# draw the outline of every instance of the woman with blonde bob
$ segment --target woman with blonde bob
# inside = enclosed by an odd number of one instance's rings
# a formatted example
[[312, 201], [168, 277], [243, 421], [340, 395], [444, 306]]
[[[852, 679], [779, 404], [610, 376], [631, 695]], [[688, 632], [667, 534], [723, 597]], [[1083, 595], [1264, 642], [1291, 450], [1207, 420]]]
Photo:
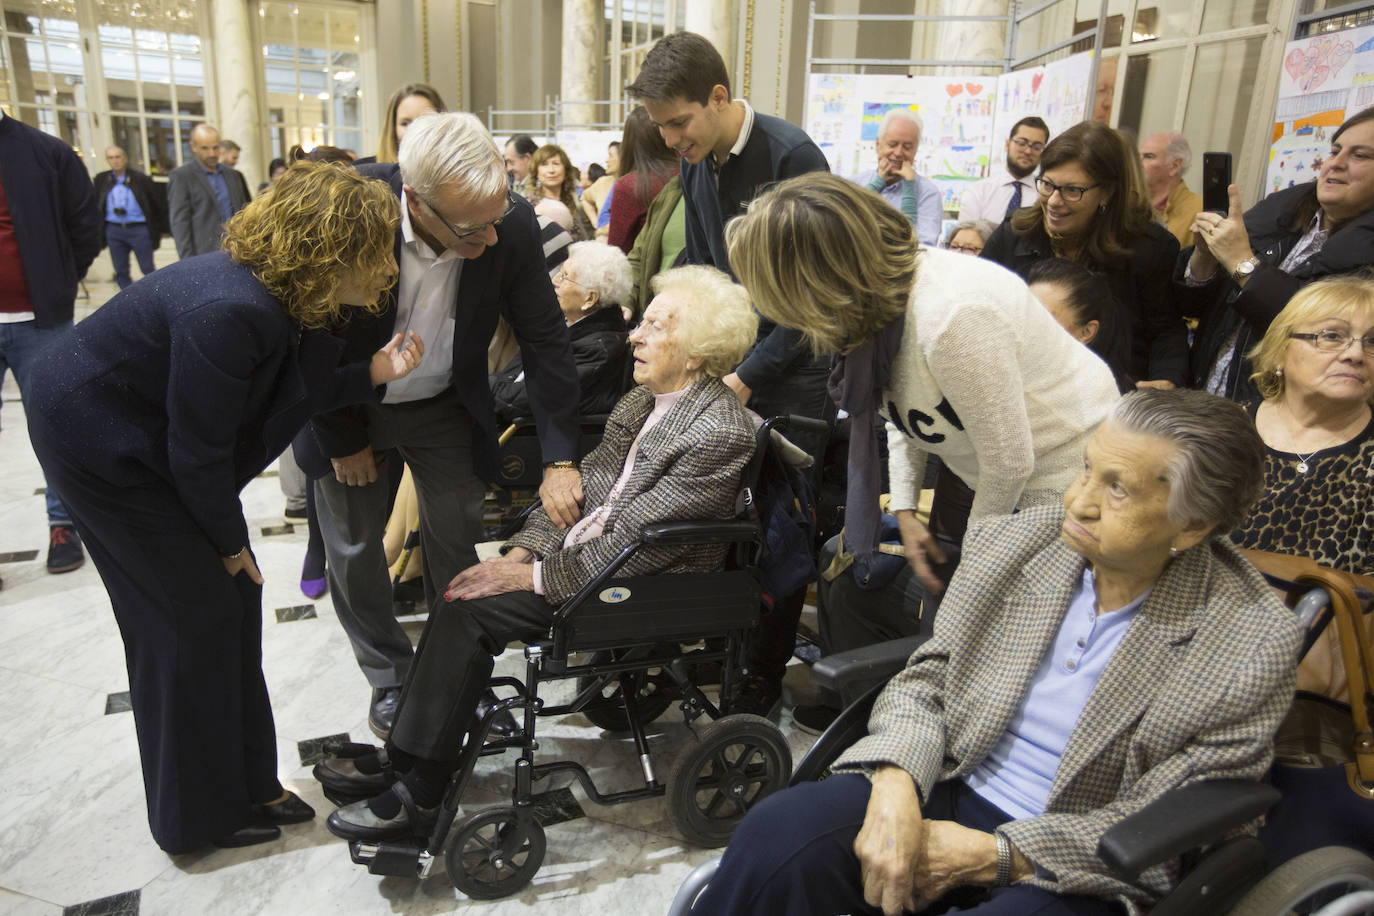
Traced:
[[1363, 574], [1374, 574], [1374, 553], [1366, 518], [1374, 506], [1374, 479], [1366, 471], [1374, 465], [1374, 429], [1370, 404], [1374, 396], [1374, 278], [1368, 273], [1313, 282], [1298, 292], [1272, 322], [1260, 343], [1247, 354], [1255, 371], [1251, 377], [1264, 399], [1247, 405], [1266, 448], [1264, 489], [1255, 509], [1233, 537], [1239, 545], [1267, 551], [1308, 556], [1324, 565]]
[[[720, 380], [738, 364], [754, 341], [758, 321], [744, 290], [715, 268], [695, 266], [668, 271], [655, 279], [656, 296], [629, 340], [633, 348], [635, 387], [620, 400], [609, 417], [602, 442], [580, 462], [585, 498], [581, 519], [569, 529], [557, 527], [545, 511], [534, 511], [522, 530], [504, 546], [505, 555], [459, 572], [449, 584], [445, 603], [431, 614], [401, 695], [386, 750], [363, 758], [330, 758], [316, 767], [315, 775], [328, 789], [372, 798], [336, 809], [327, 827], [339, 837], [371, 841], [429, 830], [493, 670], [493, 660], [511, 641], [543, 638], [552, 622], [555, 608], [585, 585], [650, 524], [685, 519], [727, 519], [733, 516], [742, 471], [754, 451], [753, 425], [734, 393]], [[641, 548], [622, 568], [622, 575], [683, 573], [714, 568], [724, 559], [724, 546], [679, 545]]]
[[309, 820], [315, 812], [279, 783], [273, 719], [261, 664], [261, 576], [252, 549], [238, 492], [271, 462], [315, 412], [377, 398], [377, 387], [407, 375], [422, 359], [422, 341], [398, 335], [367, 362], [340, 366], [341, 344], [327, 332], [359, 309], [372, 310], [397, 271], [391, 244], [400, 216], [390, 189], [340, 165], [301, 162], [227, 223], [223, 251], [183, 260], [127, 288], [57, 342], [34, 376], [26, 404], [33, 446], [51, 480], [57, 481], [106, 588], [123, 637], [152, 835], [169, 854], [263, 842], [280, 836], [279, 824]]
[[[873, 426], [880, 411], [887, 419], [891, 508], [898, 520], [904, 551], [922, 585], [935, 594], [943, 588], [968, 522], [1032, 505], [1057, 503], [1080, 468], [1083, 444], [1119, 396], [1111, 374], [1101, 361], [1060, 328], [1017, 276], [989, 262], [919, 245], [908, 220], [876, 194], [835, 176], [820, 174], [786, 180], [758, 198], [726, 230], [731, 265], [764, 317], [804, 333], [818, 353], [840, 354], [830, 384], [837, 404], [852, 416], [844, 544], [854, 556], [854, 577], [863, 586], [877, 539], [880, 478]], [[915, 516], [927, 453], [939, 456], [943, 464], [929, 531]]]

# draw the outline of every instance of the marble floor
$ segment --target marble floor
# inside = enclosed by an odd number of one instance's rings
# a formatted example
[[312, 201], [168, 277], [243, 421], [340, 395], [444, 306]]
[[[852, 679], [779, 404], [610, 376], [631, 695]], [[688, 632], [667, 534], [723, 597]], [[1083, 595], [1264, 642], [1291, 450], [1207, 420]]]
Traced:
[[[11, 699], [0, 736], [5, 786], [0, 818], [0, 913], [25, 914], [392, 914], [549, 912], [606, 916], [664, 912], [683, 876], [716, 852], [691, 847], [676, 835], [661, 798], [603, 808], [565, 780], [549, 780], [547, 851], [543, 866], [526, 889], [501, 901], [470, 901], [448, 883], [440, 861], [425, 881], [373, 876], [350, 862], [345, 844], [328, 833], [322, 821], [331, 808], [311, 776], [311, 742], [332, 734], [372, 741], [365, 715], [370, 690], [355, 664], [328, 597], [311, 602], [297, 588], [306, 534], [282, 523], [283, 500], [273, 471], [249, 485], [242, 497], [264, 576], [264, 666], [274, 705], [281, 780], [320, 812], [314, 823], [285, 827], [281, 840], [256, 847], [168, 857], [149, 837], [121, 640], [101, 583], [91, 563], [62, 576], [47, 574], [43, 479], [27, 442], [17, 388], [10, 377], [4, 385], [0, 456], [0, 693]], [[588, 766], [602, 792], [640, 785], [633, 743], [604, 733], [578, 715], [545, 722], [540, 760], [568, 757]], [[465, 813], [508, 802], [512, 755], [484, 757], [464, 802]], [[651, 742], [662, 767], [689, 738], [679, 713], [671, 710], [660, 719]], [[106, 254], [92, 267], [87, 298], [78, 300], [78, 319], [115, 292]], [[789, 703], [810, 699], [806, 669], [795, 662], [786, 682]], [[779, 721], [797, 760], [813, 739], [793, 728], [785, 709]], [[521, 654], [510, 649], [498, 664], [498, 673], [523, 673]], [[416, 640], [424, 622], [415, 617], [405, 624]], [[164, 244], [158, 264], [173, 257]]]

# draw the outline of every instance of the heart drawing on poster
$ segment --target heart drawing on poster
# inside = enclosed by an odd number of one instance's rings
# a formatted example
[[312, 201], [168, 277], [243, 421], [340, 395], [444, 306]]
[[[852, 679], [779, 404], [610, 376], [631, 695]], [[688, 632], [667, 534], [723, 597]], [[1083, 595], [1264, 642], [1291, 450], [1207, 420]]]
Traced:
[[1284, 67], [1299, 91], [1306, 94], [1314, 91], [1342, 69], [1354, 54], [1354, 44], [1348, 40], [1342, 40], [1334, 36], [1321, 36], [1314, 39], [1304, 48], [1294, 48], [1285, 58]]
[[953, 84], [946, 84], [945, 89], [947, 93], [951, 98], [955, 97], [964, 91], [963, 85], [957, 83]]
[[1038, 91], [1043, 81], [1044, 77], [1043, 71], [1034, 74], [1031, 80], [1032, 94], [1038, 93]]
[[965, 83], [964, 85], [967, 92], [972, 96], [976, 96], [980, 94], [984, 88], [982, 84], [974, 83]]

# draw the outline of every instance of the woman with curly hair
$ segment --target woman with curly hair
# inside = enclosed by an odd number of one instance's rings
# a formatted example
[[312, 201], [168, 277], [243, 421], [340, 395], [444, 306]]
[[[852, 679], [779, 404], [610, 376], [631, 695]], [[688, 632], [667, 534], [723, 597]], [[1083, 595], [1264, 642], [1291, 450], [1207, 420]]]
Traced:
[[525, 181], [525, 195], [539, 216], [548, 217], [568, 231], [574, 241], [594, 240], [594, 228], [576, 202], [575, 193], [577, 181], [571, 161], [566, 152], [557, 144], [545, 144], [532, 155], [528, 175]]
[[309, 820], [315, 812], [279, 782], [273, 720], [261, 662], [261, 577], [251, 546], [238, 492], [276, 457], [315, 412], [377, 398], [377, 387], [407, 375], [421, 361], [422, 341], [397, 335], [368, 362], [340, 366], [341, 345], [329, 332], [358, 308], [372, 310], [397, 271], [391, 244], [400, 216], [391, 189], [342, 166], [301, 162], [227, 223], [222, 251], [187, 259], [127, 288], [58, 341], [35, 372], [26, 405], [34, 451], [63, 496], [107, 590], [123, 637], [152, 836], [167, 853], [186, 853], [209, 845], [244, 846], [277, 838], [280, 824]]

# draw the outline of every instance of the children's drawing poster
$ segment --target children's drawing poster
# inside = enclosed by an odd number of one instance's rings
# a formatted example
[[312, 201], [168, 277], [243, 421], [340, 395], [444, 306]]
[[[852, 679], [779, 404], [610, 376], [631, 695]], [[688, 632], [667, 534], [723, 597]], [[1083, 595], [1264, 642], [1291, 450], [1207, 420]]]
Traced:
[[875, 168], [876, 142], [883, 117], [895, 107], [916, 112], [924, 126], [914, 165], [917, 172], [933, 180], [941, 190], [946, 208], [957, 208], [962, 188], [988, 174], [996, 85], [996, 76], [967, 76], [913, 77], [885, 75], [812, 75], [807, 131], [823, 149], [835, 173], [850, 176]]
[[1085, 119], [1092, 58], [1091, 52], [1084, 52], [1049, 64], [1003, 74], [998, 78], [993, 143], [990, 157], [992, 173], [1000, 172], [1005, 162], [1005, 141], [1009, 136], [1013, 125], [1024, 117], [1038, 116], [1046, 122], [1053, 136]]
[[1347, 117], [1374, 104], [1374, 25], [1290, 41], [1285, 48], [1269, 163], [1263, 190], [1265, 194], [1314, 180], [1325, 156], [1329, 153], [1332, 134]]

